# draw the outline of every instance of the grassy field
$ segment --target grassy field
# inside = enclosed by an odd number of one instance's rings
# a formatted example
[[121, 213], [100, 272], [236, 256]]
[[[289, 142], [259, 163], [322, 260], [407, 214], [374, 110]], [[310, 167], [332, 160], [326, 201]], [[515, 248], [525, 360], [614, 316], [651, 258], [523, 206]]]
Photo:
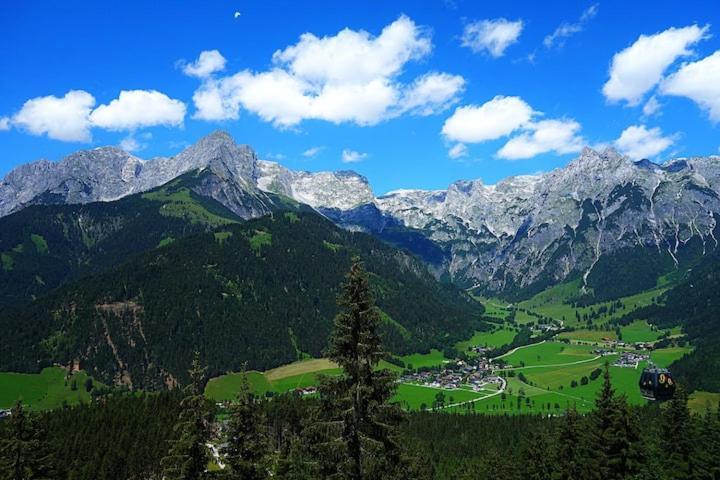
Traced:
[[571, 332], [563, 332], [558, 335], [558, 338], [574, 340], [582, 342], [588, 342], [595, 343], [602, 342], [605, 337], [611, 340], [617, 340], [617, 336], [614, 331], [602, 330], [597, 330], [579, 329]]
[[548, 365], [565, 364], [589, 359], [595, 356], [589, 352], [594, 348], [590, 346], [567, 344], [559, 342], [545, 342], [518, 349], [513, 353], [503, 357], [504, 361], [516, 367], [521, 366], [529, 366]]
[[504, 321], [507, 317], [509, 312], [507, 308], [508, 303], [504, 301], [499, 299], [482, 297], [473, 295], [473, 297], [484, 305], [485, 309], [484, 315], [487, 317], [491, 317], [499, 321]]
[[[453, 403], [467, 402], [487, 395], [487, 393], [481, 393], [463, 389], [451, 390], [446, 390], [410, 384], [400, 384], [393, 400], [399, 402], [405, 408], [411, 410], [419, 410], [424, 405], [427, 410], [431, 408], [439, 391], [443, 393], [445, 397], [445, 404], [449, 405]], [[448, 412], [453, 409], [447, 409]]]
[[[572, 282], [561, 284], [546, 290], [525, 301], [519, 303], [518, 307], [530, 310], [539, 314], [558, 320], [564, 320], [567, 326], [577, 326], [583, 323], [576, 320], [576, 312], [582, 317], [586, 314], [596, 311], [603, 306], [609, 308], [613, 302], [602, 302], [585, 307], [574, 308], [571, 304], [565, 302], [577, 295], [580, 285], [580, 280]], [[606, 313], [593, 321], [601, 324], [620, 317], [636, 309], [653, 303], [653, 299], [662, 294], [668, 287], [664, 286], [619, 299], [624, 305], [625, 309], [619, 309], [612, 315]], [[531, 316], [518, 312], [517, 322], [521, 323], [536, 320]]]
[[436, 366], [441, 365], [450, 360], [445, 357], [443, 353], [434, 349], [426, 354], [415, 354], [398, 357], [410, 368], [415, 368]]
[[[269, 392], [278, 393], [285, 393], [300, 388], [315, 386], [319, 383], [318, 375], [338, 375], [342, 370], [331, 361], [324, 359], [306, 359], [263, 372], [253, 371], [247, 372], [249, 385], [255, 394], [263, 395]], [[233, 400], [239, 391], [242, 379], [242, 373], [230, 373], [211, 379], [206, 386], [205, 393], [207, 397], [217, 401], [224, 401]], [[382, 360], [378, 368], [388, 369], [392, 371], [400, 371], [398, 367]]]
[[650, 357], [655, 364], [661, 367], [666, 367], [676, 360], [682, 358], [685, 354], [690, 353], [692, 349], [688, 347], [670, 347], [672, 348], [659, 349], [651, 352]]
[[707, 392], [703, 391], [696, 391], [691, 394], [689, 398], [688, 404], [691, 410], [701, 413], [705, 411], [708, 408], [714, 410], [718, 409], [720, 402], [720, 393]]
[[[18, 399], [31, 410], [47, 410], [61, 407], [65, 402], [69, 405], [90, 401], [90, 395], [85, 389], [84, 383], [88, 377], [86, 373], [81, 371], [73, 374], [66, 383], [65, 379], [66, 371], [58, 367], [48, 367], [38, 374], [6, 373], [0, 373], [0, 408], [11, 408]], [[72, 386], [74, 381], [77, 388], [73, 391]]]
[[[548, 413], [554, 411], [557, 403], [562, 411], [569, 405], [575, 405], [579, 411], [589, 411], [592, 407], [602, 384], [602, 376], [588, 381], [587, 385], [580, 385], [582, 376], [590, 377], [590, 373], [597, 368], [602, 369], [606, 360], [612, 363], [617, 356], [609, 356], [582, 363], [557, 367], [538, 367], [537, 364], [515, 369], [516, 377], [509, 379], [506, 399], [494, 398], [479, 401], [475, 408], [493, 413]], [[643, 363], [636, 368], [610, 367], [611, 380], [618, 394], [625, 395], [632, 404], [640, 404], [644, 402], [637, 387], [640, 375], [645, 364]], [[541, 357], [556, 359], [562, 355], [551, 342], [515, 352], [523, 354], [526, 361], [531, 362], [537, 360], [532, 356], [539, 351]], [[665, 366], [688, 352], [688, 348], [668, 348], [652, 352], [651, 359], [658, 365]], [[517, 405], [517, 399], [520, 395], [520, 387], [523, 394], [520, 410]], [[517, 375], [522, 372], [527, 382], [521, 382]], [[573, 379], [579, 384], [575, 388], [571, 386]], [[524, 398], [530, 398], [530, 404]], [[548, 410], [548, 402], [552, 408]], [[553, 350], [548, 351], [551, 345]]]
[[470, 339], [459, 342], [455, 345], [455, 349], [461, 352], [467, 352], [470, 347], [477, 346], [483, 346], [492, 348], [502, 346], [511, 343], [517, 332], [513, 329], [505, 327], [501, 327], [491, 331], [477, 331]]
[[663, 333], [663, 331], [655, 329], [646, 321], [642, 320], [637, 320], [628, 325], [621, 327], [622, 340], [627, 343], [646, 342], [655, 342]]

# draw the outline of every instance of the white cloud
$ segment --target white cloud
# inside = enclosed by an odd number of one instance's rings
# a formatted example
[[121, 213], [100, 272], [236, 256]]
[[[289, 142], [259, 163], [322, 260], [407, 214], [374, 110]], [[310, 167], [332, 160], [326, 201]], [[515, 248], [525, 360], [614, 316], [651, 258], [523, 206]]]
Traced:
[[10, 123], [25, 130], [34, 135], [46, 135], [50, 138], [65, 141], [77, 141], [86, 142], [91, 140], [89, 116], [92, 108], [95, 104], [95, 98], [87, 92], [80, 90], [68, 91], [61, 99], [53, 95], [34, 98], [25, 102], [20, 111], [13, 116]]
[[635, 160], [654, 157], [671, 146], [674, 142], [674, 136], [664, 137], [660, 128], [656, 127], [649, 129], [643, 125], [634, 125], [625, 129], [614, 143], [618, 150]]
[[429, 73], [418, 78], [410, 85], [404, 93], [401, 103], [401, 109], [404, 111], [409, 111], [425, 116], [440, 112], [448, 108], [457, 101], [457, 95], [464, 89], [465, 81], [463, 77], [456, 75], [452, 75], [445, 73]]
[[599, 8], [599, 4], [595, 3], [585, 10], [578, 21], [574, 23], [563, 23], [557, 27], [553, 33], [545, 37], [543, 43], [547, 48], [551, 48], [554, 46], [562, 47], [566, 39], [573, 35], [582, 31], [586, 23], [597, 15]]
[[221, 71], [225, 68], [226, 60], [218, 50], [211, 50], [201, 52], [198, 58], [193, 63], [182, 63], [182, 71], [187, 75], [199, 78], [205, 78], [216, 72]]
[[458, 107], [455, 111], [445, 122], [442, 128], [442, 133], [448, 140], [467, 143], [478, 143], [499, 138], [508, 135], [530, 121], [536, 112], [523, 100], [519, 97], [513, 96], [498, 96], [480, 106], [472, 105]]
[[[34, 135], [46, 135], [50, 138], [63, 141], [73, 141], [88, 142], [92, 140], [91, 129], [95, 127], [111, 130], [128, 130], [133, 131], [139, 128], [160, 125], [176, 126], [181, 125], [185, 114], [185, 104], [154, 90], [146, 91], [141, 90], [121, 91], [119, 98], [113, 100], [108, 104], [93, 108], [97, 100], [89, 93], [81, 90], [68, 91], [62, 98], [51, 95], [28, 100], [16, 114], [11, 117], [0, 118], [0, 129], [8, 129], [12, 126], [20, 128]], [[133, 148], [132, 137], [127, 137], [125, 145]]]
[[693, 54], [689, 47], [706, 37], [709, 26], [701, 27], [694, 25], [682, 28], [670, 28], [662, 32], [650, 36], [642, 35], [630, 46], [614, 55], [609, 72], [610, 77], [603, 87], [603, 92], [607, 99], [611, 101], [625, 100], [628, 104], [633, 106], [639, 104], [645, 94], [659, 82], [665, 70], [680, 57]]
[[659, 114], [662, 107], [662, 105], [657, 99], [655, 95], [652, 95], [648, 100], [643, 107], [642, 111], [645, 117], [651, 117], [657, 114]]
[[469, 153], [466, 144], [458, 143], [451, 147], [448, 152], [448, 156], [453, 159], [457, 159], [459, 158], [468, 156]]
[[578, 134], [582, 126], [574, 120], [544, 120], [531, 123], [525, 126], [526, 131], [510, 139], [498, 152], [498, 157], [512, 160], [530, 158], [542, 153], [553, 152], [560, 154], [566, 154], [580, 151], [584, 143], [584, 139]]
[[374, 39], [368, 32], [345, 29], [334, 36], [319, 38], [311, 33], [302, 34], [297, 44], [275, 52], [272, 58], [275, 64], [285, 66], [293, 75], [313, 83], [344, 83], [351, 82], [366, 83], [381, 77], [390, 77], [398, 73], [409, 60], [424, 58], [430, 51], [432, 46], [428, 33], [419, 28], [412, 20], [404, 15], [391, 24], [385, 27], [379, 36]]
[[698, 61], [684, 64], [681, 68], [663, 81], [660, 88], [661, 92], [668, 95], [683, 96], [691, 99], [704, 109], [708, 111], [710, 118], [713, 122], [720, 122], [720, 49], [710, 56]]
[[319, 146], [315, 146], [317, 147], [312, 147], [304, 151], [302, 154], [305, 157], [311, 158], [316, 156], [326, 147]]
[[367, 158], [369, 154], [355, 151], [347, 149], [342, 150], [342, 162], [347, 163], [354, 163], [359, 162]]
[[185, 114], [186, 108], [183, 102], [173, 99], [162, 93], [154, 90], [130, 90], [121, 91], [119, 97], [108, 104], [98, 106], [90, 116], [90, 120], [94, 126], [112, 130], [133, 130], [139, 128], [161, 125], [170, 126], [177, 126], [182, 124]]
[[272, 69], [262, 72], [243, 71], [220, 79], [207, 78], [193, 96], [196, 109], [194, 117], [206, 120], [225, 120], [238, 118], [241, 109], [245, 109], [280, 127], [292, 127], [306, 119], [318, 119], [336, 123], [351, 122], [361, 125], [370, 125], [406, 113], [425, 115], [441, 110], [451, 104], [464, 85], [464, 80], [460, 77], [439, 73], [425, 75], [409, 85], [402, 84], [399, 77], [407, 63], [427, 56], [432, 48], [429, 33], [415, 24], [409, 17], [402, 16], [382, 30], [376, 37], [367, 32], [344, 29], [335, 35], [320, 38], [310, 33], [303, 34], [297, 43], [274, 53]]
[[510, 21], [504, 18], [496, 18], [498, 19], [476, 21], [465, 26], [461, 40], [462, 46], [470, 48], [474, 52], [479, 53], [485, 51], [494, 57], [501, 57], [509, 46], [517, 42], [520, 35], [523, 29], [523, 24], [522, 20]]

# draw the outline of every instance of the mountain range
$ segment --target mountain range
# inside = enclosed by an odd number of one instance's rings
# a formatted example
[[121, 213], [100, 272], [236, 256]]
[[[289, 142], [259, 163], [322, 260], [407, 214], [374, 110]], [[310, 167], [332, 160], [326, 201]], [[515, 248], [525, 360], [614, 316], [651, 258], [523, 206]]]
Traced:
[[[215, 132], [173, 157], [143, 160], [112, 146], [82, 151], [55, 163], [43, 160], [16, 168], [0, 183], [0, 216], [5, 216], [31, 205], [72, 204], [110, 201], [150, 190], [192, 171], [202, 172], [191, 187], [193, 194], [216, 201], [242, 219], [256, 218], [271, 212], [278, 199], [289, 199], [310, 206], [346, 229], [365, 231], [410, 250], [426, 260], [436, 277], [489, 294], [503, 294], [509, 298], [525, 298], [553, 284], [579, 277], [584, 292], [608, 299], [623, 289], [629, 292], [650, 287], [659, 277], [719, 247], [718, 215], [720, 211], [720, 156], [673, 159], [659, 165], [647, 160], [633, 161], [610, 148], [600, 151], [586, 148], [565, 167], [542, 174], [512, 177], [488, 186], [478, 179], [454, 182], [445, 190], [399, 190], [376, 197], [365, 177], [350, 171], [312, 173], [292, 171], [277, 163], [260, 160], [250, 146], [237, 144], [226, 132]], [[620, 265], [630, 274], [626, 284], [609, 281], [603, 273]]]

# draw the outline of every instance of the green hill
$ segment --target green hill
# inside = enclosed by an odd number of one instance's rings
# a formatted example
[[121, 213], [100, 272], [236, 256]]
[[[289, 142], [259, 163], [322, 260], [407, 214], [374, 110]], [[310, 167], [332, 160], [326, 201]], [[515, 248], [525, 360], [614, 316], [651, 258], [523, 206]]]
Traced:
[[191, 189], [199, 173], [191, 172], [144, 194], [133, 195], [113, 202], [100, 202], [82, 205], [66, 205], [32, 206], [0, 219], [0, 309], [22, 305], [69, 281], [91, 273], [97, 273], [122, 262], [130, 256], [156, 247], [191, 234], [207, 231], [218, 226], [240, 222], [240, 218], [214, 200], [198, 195]]
[[127, 262], [109, 271], [73, 282], [18, 311], [0, 313], [0, 369], [10, 371], [34, 372], [52, 363], [66, 364], [77, 359], [85, 370], [102, 381], [150, 388], [182, 382], [193, 351], [199, 350], [212, 375], [239, 370], [246, 361], [249, 368], [263, 370], [309, 356], [320, 356], [324, 350], [336, 310], [336, 296], [354, 254], [364, 259], [378, 303], [386, 319], [383, 330], [386, 346], [395, 353], [402, 354], [451, 346], [481, 328], [482, 306], [455, 287], [438, 283], [416, 258], [365, 234], [344, 231], [314, 212], [284, 212], [238, 224], [229, 223], [212, 231], [168, 242], [165, 246], [131, 257]]

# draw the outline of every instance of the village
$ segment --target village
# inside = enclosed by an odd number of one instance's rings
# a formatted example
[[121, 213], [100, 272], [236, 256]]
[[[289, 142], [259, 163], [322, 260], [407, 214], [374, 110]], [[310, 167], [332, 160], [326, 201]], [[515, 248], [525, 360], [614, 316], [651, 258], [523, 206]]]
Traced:
[[458, 360], [447, 363], [441, 367], [422, 369], [416, 372], [403, 374], [398, 380], [399, 383], [409, 383], [434, 388], [453, 390], [463, 387], [478, 391], [482, 390], [489, 385], [503, 385], [503, 380], [492, 373], [503, 365], [502, 361], [493, 365], [492, 359], [480, 356], [466, 360]]

